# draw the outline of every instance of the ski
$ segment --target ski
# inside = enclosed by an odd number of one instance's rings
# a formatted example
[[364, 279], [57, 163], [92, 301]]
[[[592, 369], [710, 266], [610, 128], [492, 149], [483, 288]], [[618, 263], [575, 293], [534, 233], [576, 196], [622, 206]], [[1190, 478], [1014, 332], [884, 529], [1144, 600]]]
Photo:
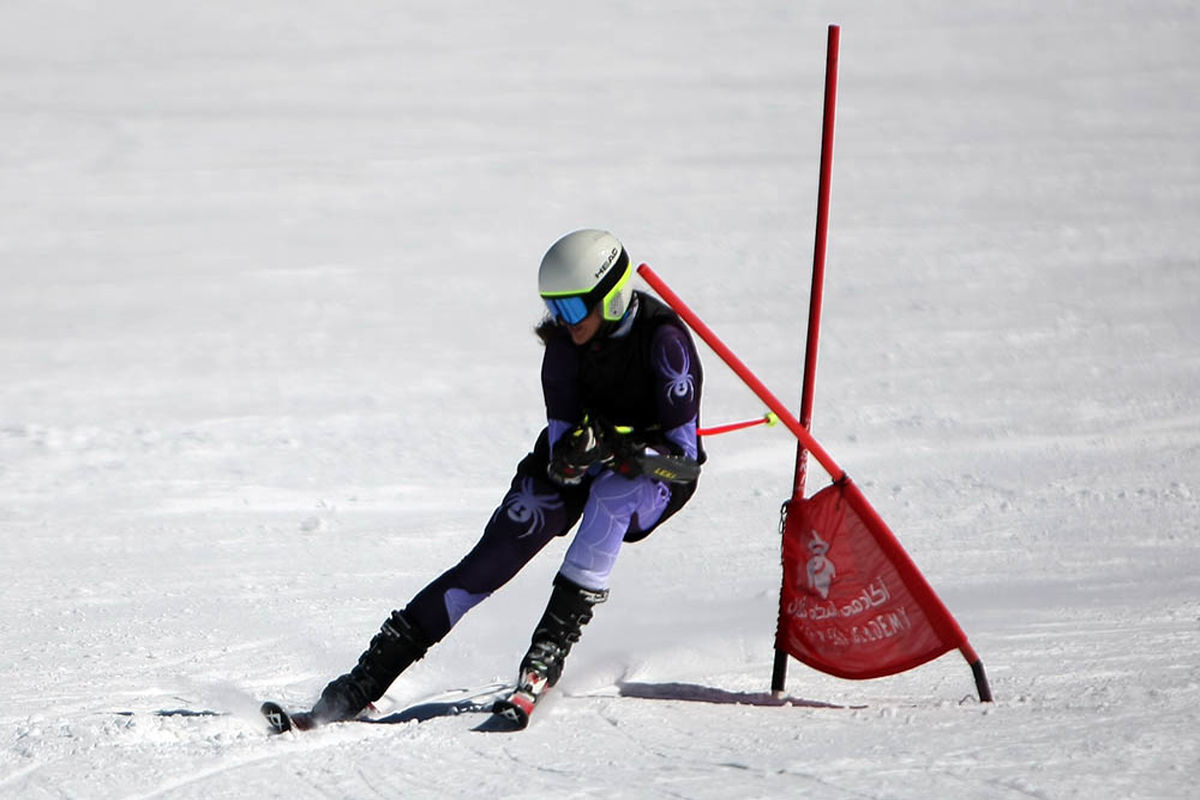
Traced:
[[531, 670], [525, 674], [518, 687], [502, 699], [493, 703], [491, 716], [472, 730], [479, 732], [515, 732], [523, 730], [527, 727], [534, 709], [549, 687], [546, 678], [535, 671]]
[[281, 704], [271, 701], [263, 703], [260, 710], [273, 734], [279, 734], [291, 731], [308, 731], [326, 724], [360, 723], [371, 724], [397, 724], [409, 722], [423, 722], [442, 717], [448, 717], [466, 714], [491, 713], [498, 698], [506, 696], [513, 691], [513, 684], [497, 683], [474, 689], [451, 690], [393, 713], [380, 716], [363, 715], [351, 719], [328, 723], [320, 723], [308, 712], [289, 712]]

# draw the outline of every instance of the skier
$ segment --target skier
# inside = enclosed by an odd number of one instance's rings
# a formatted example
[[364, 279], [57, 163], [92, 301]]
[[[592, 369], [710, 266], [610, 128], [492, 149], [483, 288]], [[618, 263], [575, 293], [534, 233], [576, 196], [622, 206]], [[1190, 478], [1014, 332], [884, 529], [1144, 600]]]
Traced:
[[[541, 374], [548, 421], [531, 451], [518, 465], [509, 490], [485, 527], [481, 539], [463, 559], [415, 595], [403, 610], [393, 611], [352, 670], [329, 683], [310, 714], [316, 724], [353, 718], [382, 696], [396, 678], [446, 635], [465, 613], [506, 583], [553, 538], [565, 535], [582, 519], [553, 583], [550, 598], [519, 667], [517, 689], [508, 701], [519, 708], [523, 723], [544, 690], [558, 682], [566, 656], [593, 615], [593, 607], [607, 599], [610, 576], [622, 542], [641, 540], [691, 499], [704, 453], [697, 436], [702, 380], [701, 367], [693, 341], [681, 320], [660, 301], [631, 287], [633, 268], [623, 245], [610, 232], [587, 229], [567, 234], [544, 255], [538, 274], [539, 292], [551, 313], [535, 329], [545, 346]], [[675, 483], [645, 471], [655, 455], [670, 455], [693, 467], [688, 478]]]

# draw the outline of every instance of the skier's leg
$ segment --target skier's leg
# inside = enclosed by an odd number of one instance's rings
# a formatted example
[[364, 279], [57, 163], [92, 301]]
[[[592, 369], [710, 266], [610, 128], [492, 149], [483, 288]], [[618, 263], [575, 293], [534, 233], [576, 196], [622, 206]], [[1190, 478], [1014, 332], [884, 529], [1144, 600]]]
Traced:
[[542, 691], [558, 681], [571, 646], [580, 639], [583, 627], [591, 620], [593, 607], [607, 598], [609, 578], [624, 536], [633, 523], [652, 526], [666, 507], [670, 491], [662, 482], [640, 476], [632, 480], [606, 471], [592, 482], [580, 527], [559, 571], [546, 609], [531, 638], [531, 644], [520, 666], [518, 691], [526, 693], [535, 701]]
[[313, 711], [319, 722], [351, 718], [360, 713], [368, 704], [380, 698], [400, 673], [423, 656], [428, 647], [441, 640], [464, 613], [514, 576], [551, 539], [566, 532], [580, 516], [584, 490], [564, 491], [545, 478], [546, 449], [544, 433], [534, 451], [522, 461], [508, 493], [489, 521], [479, 542], [461, 561], [418, 593], [402, 611], [394, 611], [351, 671], [328, 684]]
[[631, 543], [643, 540], [685, 506], [694, 494], [697, 487], [697, 481], [685, 483], [672, 483], [669, 488], [670, 498], [659, 516], [655, 520], [636, 518], [632, 521], [629, 528], [624, 537], [624, 542]]
[[380, 698], [399, 674], [410, 665], [424, 656], [428, 645], [421, 635], [403, 615], [401, 611], [393, 611], [350, 672], [339, 677], [326, 686], [312, 710], [313, 718], [319, 723], [354, 718], [370, 703]]
[[506, 583], [552, 539], [565, 534], [580, 517], [588, 493], [585, 487], [560, 487], [545, 476], [549, 450], [544, 432], [533, 451], [519, 465], [508, 492], [490, 519], [479, 542], [460, 562], [437, 578], [413, 598], [404, 611], [431, 643], [439, 642], [465, 613]]
[[603, 472], [592, 482], [584, 509], [582, 522], [566, 554], [560, 572], [578, 585], [595, 590], [605, 590], [623, 540], [630, 529], [647, 530], [657, 523], [670, 499], [671, 489], [663, 482], [644, 476], [629, 479], [611, 472]]
[[544, 687], [537, 685], [543, 682], [546, 687], [555, 685], [560, 677], [565, 659], [574, 643], [579, 641], [583, 627], [593, 616], [592, 607], [607, 600], [608, 590], [589, 590], [568, 579], [560, 572], [554, 579], [552, 592], [545, 611], [535, 628], [530, 647], [520, 665], [520, 687], [536, 697]]

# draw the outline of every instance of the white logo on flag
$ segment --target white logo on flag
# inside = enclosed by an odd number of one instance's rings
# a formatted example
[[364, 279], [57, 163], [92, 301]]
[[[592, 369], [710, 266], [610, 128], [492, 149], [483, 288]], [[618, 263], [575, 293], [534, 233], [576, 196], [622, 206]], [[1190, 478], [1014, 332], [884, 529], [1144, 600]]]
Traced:
[[806, 547], [811, 555], [806, 564], [807, 580], [808, 586], [819, 594], [822, 598], [827, 600], [833, 579], [836, 574], [836, 565], [826, 556], [831, 546], [819, 536], [819, 532], [814, 529], [810, 532], [812, 538]]

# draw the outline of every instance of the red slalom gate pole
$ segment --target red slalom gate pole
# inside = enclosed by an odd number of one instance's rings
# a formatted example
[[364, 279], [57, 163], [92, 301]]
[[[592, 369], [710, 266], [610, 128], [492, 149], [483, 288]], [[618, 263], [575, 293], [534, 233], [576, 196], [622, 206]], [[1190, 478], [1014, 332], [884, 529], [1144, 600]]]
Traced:
[[[799, 421], [806, 430], [811, 430], [812, 416], [828, 235], [828, 225], [834, 137], [840, 37], [840, 26], [830, 25], [828, 29], [826, 68], [816, 224], [803, 380]], [[807, 452], [802, 442], [797, 447], [792, 494], [790, 504], [803, 499], [807, 474]], [[780, 696], [785, 690], [788, 660], [788, 654], [778, 648], [775, 653], [770, 691]]]
[[742, 430], [760, 425], [772, 426], [778, 422], [777, 418], [769, 412], [766, 416], [755, 419], [719, 425], [706, 428], [697, 429], [697, 435], [704, 436], [712, 436]]
[[638, 273], [658, 294], [705, 342], [765, 404], [808, 450], [828, 474], [837, 482], [849, 478], [825, 450], [800, 423], [791, 412], [749, 369], [647, 264], [641, 264], [637, 269]]
[[[802, 394], [799, 420], [806, 429], [811, 427], [820, 322], [821, 316], [828, 233], [828, 224], [834, 135], [840, 29], [837, 25], [830, 25], [828, 34], [826, 74], [816, 225]], [[799, 446], [797, 454], [793, 494], [794, 499], [803, 497], [807, 468], [806, 451]]]

